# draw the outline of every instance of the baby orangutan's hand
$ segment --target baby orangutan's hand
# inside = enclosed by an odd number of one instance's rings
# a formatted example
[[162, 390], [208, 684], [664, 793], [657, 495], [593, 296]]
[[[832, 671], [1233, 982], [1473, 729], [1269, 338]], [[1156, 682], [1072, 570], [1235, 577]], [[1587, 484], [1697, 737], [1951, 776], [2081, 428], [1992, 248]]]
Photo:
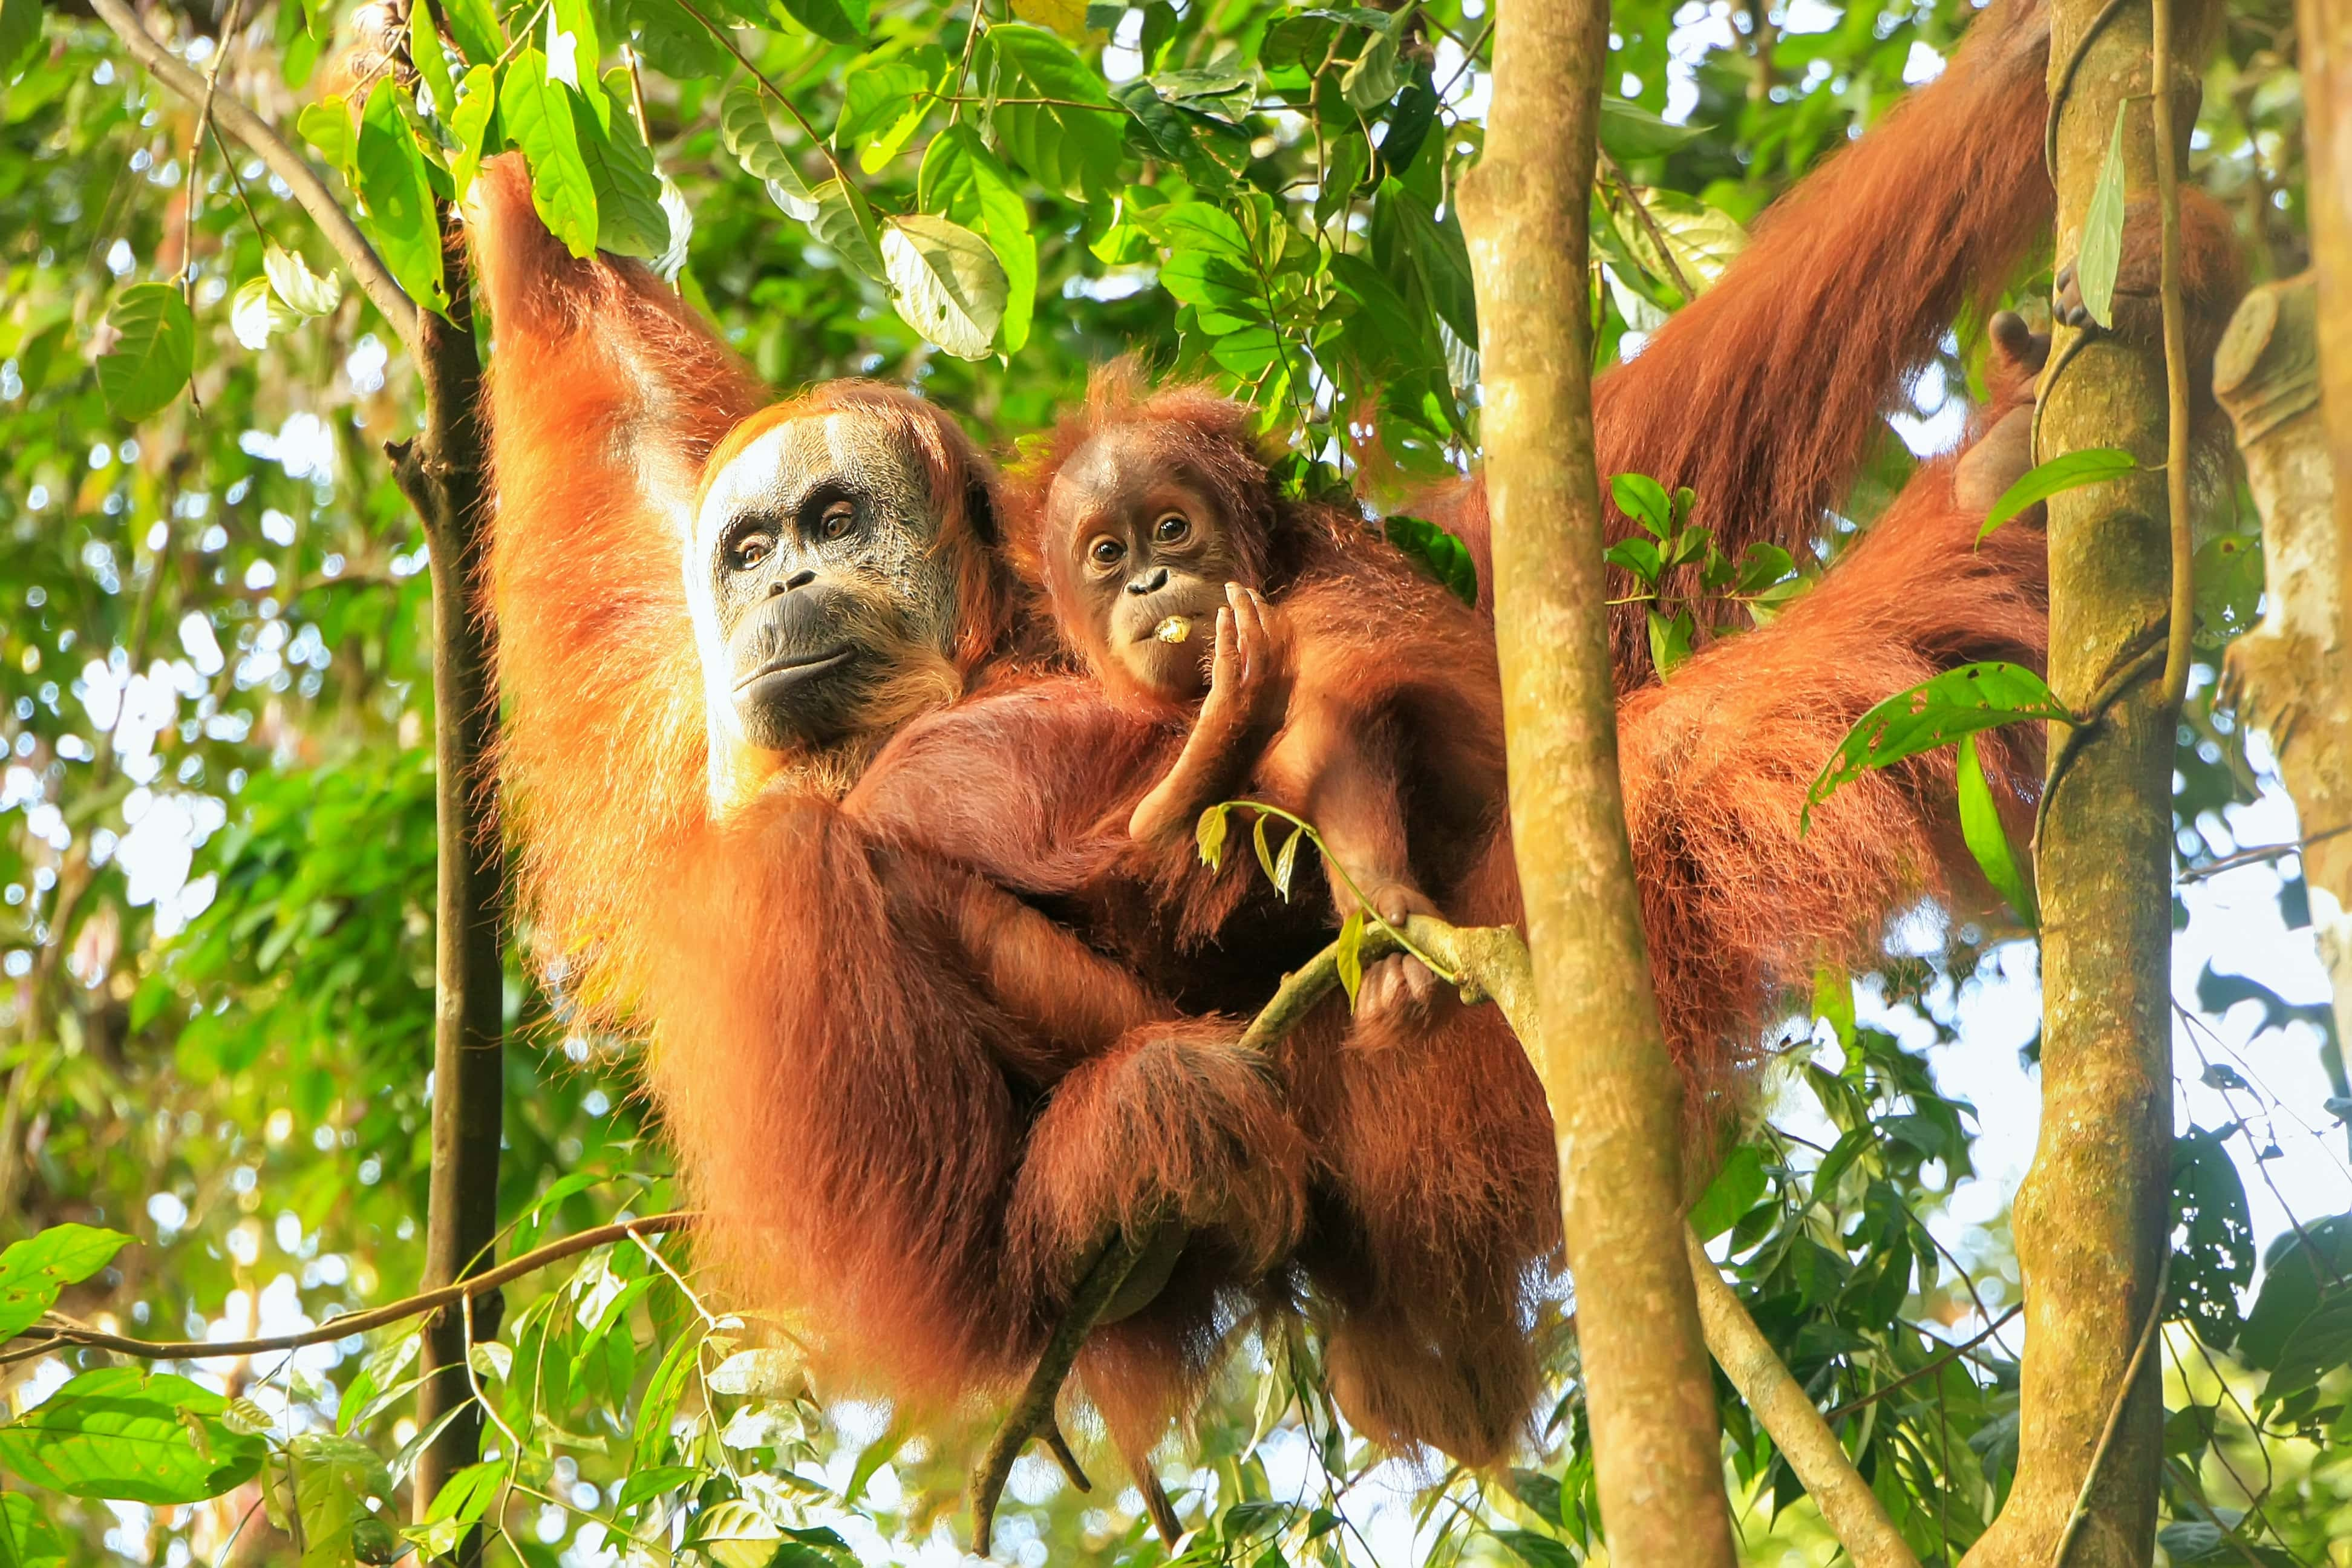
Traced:
[[1198, 722], [1200, 730], [1223, 735], [1267, 734], [1280, 727], [1287, 709], [1291, 674], [1288, 626], [1283, 616], [1255, 590], [1232, 582], [1226, 584], [1228, 605], [1218, 612], [1208, 690]]

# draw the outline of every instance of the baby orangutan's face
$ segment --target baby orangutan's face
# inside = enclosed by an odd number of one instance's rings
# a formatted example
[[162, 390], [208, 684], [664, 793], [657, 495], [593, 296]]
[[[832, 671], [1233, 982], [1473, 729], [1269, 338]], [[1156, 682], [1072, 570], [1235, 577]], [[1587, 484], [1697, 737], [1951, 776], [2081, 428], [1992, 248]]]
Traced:
[[1171, 701], [1190, 702], [1205, 693], [1218, 610], [1226, 604], [1225, 584], [1241, 578], [1228, 524], [1206, 489], [1153, 447], [1148, 426], [1114, 426], [1092, 437], [1061, 468], [1049, 492], [1046, 537], [1066, 553], [1055, 568], [1067, 592], [1071, 627], [1097, 645], [1087, 649], [1101, 674], [1115, 665], [1139, 685]]

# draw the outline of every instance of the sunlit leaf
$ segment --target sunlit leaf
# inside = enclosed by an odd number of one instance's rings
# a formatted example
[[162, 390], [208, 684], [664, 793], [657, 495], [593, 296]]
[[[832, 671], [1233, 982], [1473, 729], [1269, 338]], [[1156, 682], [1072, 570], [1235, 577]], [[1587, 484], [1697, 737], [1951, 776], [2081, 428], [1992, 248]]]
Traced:
[[1196, 842], [1201, 861], [1213, 870], [1221, 868], [1223, 852], [1230, 828], [1229, 817], [1232, 807], [1227, 803], [1211, 806], [1202, 812], [1196, 826]]
[[1960, 736], [1958, 759], [1958, 802], [1964, 841], [1986, 879], [2027, 930], [2038, 929], [2038, 910], [2032, 880], [2016, 858], [1982, 763], [1975, 732]]
[[62, 1287], [87, 1279], [107, 1265], [131, 1238], [121, 1232], [73, 1223], [52, 1226], [11, 1245], [0, 1256], [0, 1342], [12, 1337], [37, 1321], [54, 1303]]
[[168, 283], [150, 282], [126, 288], [107, 318], [118, 335], [110, 348], [97, 360], [97, 374], [110, 408], [121, 419], [136, 421], [150, 417], [171, 405], [188, 383], [194, 368], [194, 331], [192, 314], [179, 289]]
[[227, 1403], [224, 1397], [180, 1376], [119, 1366], [85, 1373], [72, 1379], [19, 1419], [0, 1427], [0, 1462], [25, 1482], [70, 1496], [163, 1504], [198, 1501], [222, 1494], [255, 1476], [266, 1448], [260, 1438], [231, 1432], [216, 1419]]
[[817, 210], [808, 225], [814, 237], [857, 271], [877, 282], [890, 281], [880, 247], [879, 226], [872, 209], [860, 191], [837, 178], [825, 181], [811, 193]]
[[1349, 912], [1335, 942], [1335, 959], [1338, 973], [1351, 1011], [1355, 1008], [1362, 983], [1361, 946], [1367, 924], [1364, 909], [1360, 905]]
[[669, 221], [662, 205], [660, 179], [651, 154], [628, 112], [613, 112], [608, 128], [600, 124], [593, 114], [574, 114], [580, 153], [595, 192], [598, 223], [597, 247], [604, 251], [649, 259], [661, 256], [670, 245]]
[[493, 66], [502, 53], [505, 40], [491, 0], [443, 0], [441, 13], [461, 51], [475, 67]]
[[[1111, 100], [1100, 77], [1051, 32], [1013, 23], [990, 28], [978, 49], [977, 74], [991, 100], [998, 100], [991, 117], [996, 140], [1007, 156], [1053, 191], [1083, 197], [1107, 193], [1115, 184], [1122, 155], [1120, 126], [1126, 112]], [[1035, 100], [1051, 101], [1003, 103], [1003, 100]]]
[[230, 316], [232, 333], [242, 347], [257, 352], [266, 347], [271, 335], [289, 329], [304, 320], [300, 313], [289, 309], [276, 294], [268, 277], [256, 277], [240, 285], [232, 298]]
[[2051, 459], [2028, 470], [1998, 499], [1978, 531], [1979, 541], [2029, 508], [2060, 493], [2116, 478], [2137, 469], [2137, 459], [2126, 450], [2102, 447], [2083, 449]]
[[726, 91], [720, 104], [720, 133], [728, 148], [751, 175], [762, 181], [772, 199], [792, 217], [807, 224], [817, 216], [819, 202], [776, 134], [758, 89], [747, 81], [739, 81]]
[[341, 301], [342, 287], [340, 274], [331, 267], [323, 274], [313, 274], [301, 255], [269, 243], [264, 247], [263, 266], [265, 277], [278, 300], [289, 309], [304, 317], [321, 316], [332, 312]]
[[869, 25], [868, 0], [782, 0], [784, 9], [798, 22], [818, 36], [835, 43], [856, 45], [865, 42]]
[[2075, 262], [2075, 285], [2084, 308], [2100, 327], [2113, 326], [2112, 303], [2121, 257], [2126, 210], [2124, 141], [2130, 103], [2126, 100], [2117, 102], [2116, 118], [2087, 210]]
[[297, 129], [333, 169], [355, 182], [354, 170], [357, 144], [348, 103], [343, 98], [331, 96], [304, 106], [296, 118]]
[[971, 127], [955, 124], [933, 138], [927, 148], [919, 178], [919, 200], [924, 211], [936, 213], [982, 235], [996, 257], [1005, 278], [1005, 299], [997, 333], [1006, 353], [1017, 352], [1027, 341], [1037, 288], [1036, 242], [1032, 232], [1028, 206], [1012, 175]]
[[387, 78], [372, 89], [360, 121], [355, 160], [367, 230], [392, 275], [414, 301], [437, 310], [447, 306], [443, 288], [443, 249], [425, 163], [403, 113], [398, 90]]
[[498, 89], [498, 100], [506, 132], [523, 153], [531, 176], [533, 205], [540, 218], [573, 256], [584, 258], [593, 253], [600, 226], [596, 192], [582, 153], [569, 91], [562, 83], [549, 79], [545, 58], [536, 50], [526, 48], [509, 66]]
[[457, 89], [457, 101], [448, 116], [449, 131], [458, 144], [449, 156], [449, 172], [457, 197], [463, 201], [487, 152], [486, 140], [496, 99], [496, 72], [488, 64], [470, 67]]
[[927, 339], [951, 354], [972, 360], [989, 353], [1004, 309], [1008, 285], [1004, 270], [984, 238], [947, 219], [927, 215], [913, 215], [891, 219], [881, 233], [882, 258], [899, 314]]
[[1083, 43], [1087, 30], [1087, 6], [1084, 0], [1011, 0], [1012, 10], [1021, 20], [1051, 29], [1073, 43]]
[[1954, 742], [1965, 734], [2021, 721], [2077, 722], [2074, 717], [2032, 670], [2007, 662], [1984, 662], [1962, 666], [1877, 704], [1857, 721], [1810, 787], [1801, 820], [1801, 833], [1809, 826], [1810, 809], [1867, 770], [1886, 766]]

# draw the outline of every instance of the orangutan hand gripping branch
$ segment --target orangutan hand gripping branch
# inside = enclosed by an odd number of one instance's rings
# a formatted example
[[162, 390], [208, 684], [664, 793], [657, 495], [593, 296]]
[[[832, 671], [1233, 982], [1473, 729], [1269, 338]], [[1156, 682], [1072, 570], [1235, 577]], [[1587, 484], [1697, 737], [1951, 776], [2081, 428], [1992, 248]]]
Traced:
[[[1236, 776], [1319, 809], [1381, 885], [1475, 923], [1516, 919], [1488, 627], [1337, 513], [1276, 507], [1232, 407], [1196, 393], [1118, 392], [1066, 428], [1062, 458], [1103, 437], [1109, 523], [1063, 542], [1161, 547], [1150, 485], [1181, 479], [1226, 561], [1195, 558], [1185, 642], [1111, 647], [1136, 611], [1066, 610], [1101, 680], [1055, 668], [1013, 591], [1016, 563], [1041, 572], [1054, 461], [1032, 475], [1010, 540], [989, 468], [946, 415], [909, 395], [850, 383], [776, 405], [670, 293], [634, 263], [572, 259], [538, 224], [519, 164], [478, 181], [472, 237], [498, 337], [491, 407], [499, 508], [490, 591], [511, 718], [504, 759], [542, 963], [585, 1017], [648, 1036], [648, 1079], [723, 1291], [789, 1317], [832, 1389], [862, 1388], [937, 1418], [1020, 1377], [1100, 1237], [1176, 1226], [1181, 1250], [1160, 1258], [1079, 1364], [1086, 1394], [1138, 1465], [1247, 1321], [1304, 1303], [1327, 1332], [1335, 1384], [1349, 1417], [1380, 1441], [1497, 1462], [1529, 1424], [1539, 1358], [1528, 1331], [1557, 1239], [1549, 1125], [1533, 1073], [1493, 1014], [1444, 997], [1308, 1020], [1271, 1063], [1241, 1053], [1238, 1026], [1338, 918], [1320, 895], [1284, 905], [1238, 863], [1213, 876], [1192, 864], [1181, 811]], [[2022, 466], [2007, 439], [1922, 469], [1887, 515], [1785, 615], [1652, 681], [1635, 608], [1619, 626], [1622, 766], [1664, 1013], [1701, 1132], [1721, 1121], [1774, 1000], [1824, 958], [1868, 960], [1886, 916], [1923, 895], [1969, 896], [1974, 882], [1932, 764], [1869, 775], [1795, 831], [1805, 783], [1855, 715], [1891, 692], [1975, 658], [2037, 659], [2046, 633], [2039, 536], [2017, 523], [1973, 549], [1981, 489]], [[2050, 217], [2039, 162], [2047, 29], [2031, 5], [1992, 10], [1943, 77], [1792, 195], [1719, 283], [1600, 384], [1601, 461], [1696, 489], [1718, 542], [1803, 541], [1849, 481], [1881, 415], [1961, 308], [1990, 294]], [[1232, 581], [1259, 593], [1289, 639], [1276, 679], [1197, 720], [1203, 626]], [[1991, 759], [2013, 805], [2031, 800], [2034, 767], [2024, 744]], [[1473, 480], [1444, 514], [1477, 550], [1484, 511]], [[1155, 472], [1161, 442], [1204, 455]]]

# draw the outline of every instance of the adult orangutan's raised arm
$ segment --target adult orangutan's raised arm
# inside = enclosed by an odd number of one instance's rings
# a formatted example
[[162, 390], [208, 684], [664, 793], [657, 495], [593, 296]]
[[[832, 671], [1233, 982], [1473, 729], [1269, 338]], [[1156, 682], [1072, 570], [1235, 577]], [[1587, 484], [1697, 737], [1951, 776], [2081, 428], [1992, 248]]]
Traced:
[[523, 890], [546, 960], [562, 960], [566, 995], [608, 1018], [641, 990], [644, 928], [664, 907], [669, 867], [683, 838], [702, 825], [709, 795], [705, 684], [691, 628], [680, 562], [702, 461], [724, 434], [770, 398], [732, 353], [642, 265], [601, 255], [576, 260], [551, 235], [533, 210], [528, 175], [520, 154], [496, 159], [483, 168], [467, 202], [467, 231], [494, 335], [488, 411], [497, 505], [488, 591], [499, 625], [499, 680], [511, 707], [500, 766], [520, 838]]

